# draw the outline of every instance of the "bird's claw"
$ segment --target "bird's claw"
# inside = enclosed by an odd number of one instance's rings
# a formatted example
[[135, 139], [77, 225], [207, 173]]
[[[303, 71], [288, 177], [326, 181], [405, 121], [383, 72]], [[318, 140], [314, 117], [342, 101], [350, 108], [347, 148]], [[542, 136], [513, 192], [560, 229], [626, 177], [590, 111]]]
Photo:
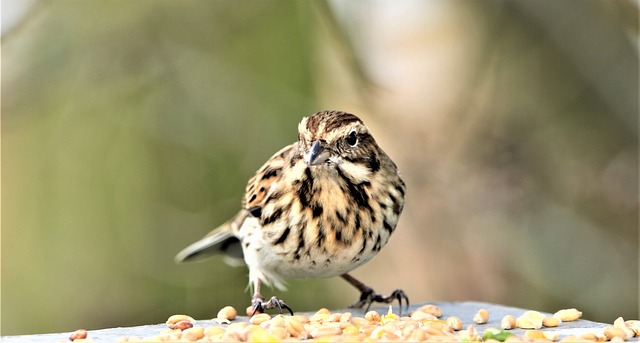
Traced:
[[282, 315], [284, 309], [288, 310], [292, 317], [294, 314], [291, 308], [282, 300], [274, 296], [269, 299], [271, 300], [265, 302], [263, 298], [256, 298], [252, 300], [253, 310], [252, 316], [257, 313], [263, 313], [267, 310], [274, 309], [278, 309]]
[[409, 310], [409, 301], [408, 297], [404, 291], [400, 289], [394, 290], [390, 295], [386, 296], [378, 294], [371, 288], [367, 288], [367, 289], [361, 292], [360, 299], [349, 307], [356, 308], [361, 308], [366, 305], [364, 313], [368, 312], [370, 307], [373, 302], [384, 303], [390, 304], [397, 299], [399, 303], [399, 314], [402, 315], [402, 303], [404, 299], [406, 305], [406, 309]]

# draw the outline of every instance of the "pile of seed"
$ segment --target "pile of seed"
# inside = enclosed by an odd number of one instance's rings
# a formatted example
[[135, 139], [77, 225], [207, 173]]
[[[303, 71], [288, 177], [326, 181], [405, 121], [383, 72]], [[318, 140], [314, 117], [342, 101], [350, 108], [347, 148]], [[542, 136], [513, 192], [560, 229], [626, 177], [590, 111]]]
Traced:
[[[370, 311], [363, 317], [352, 316], [350, 312], [340, 313], [333, 313], [324, 308], [310, 316], [296, 315], [292, 316], [279, 314], [274, 316], [264, 313], [254, 314], [248, 322], [233, 322], [238, 312], [230, 306], [221, 309], [214, 321], [224, 326], [213, 325], [208, 327], [194, 326], [195, 320], [187, 315], [173, 315], [167, 321], [168, 329], [153, 337], [123, 337], [118, 342], [165, 342], [169, 341], [202, 342], [291, 342], [299, 341], [334, 342], [392, 341], [465, 342], [525, 342], [536, 341], [583, 342], [587, 341], [600, 342], [622, 342], [640, 334], [640, 321], [624, 321], [621, 317], [600, 333], [591, 333], [578, 336], [566, 336], [559, 340], [559, 335], [550, 331], [538, 330], [544, 327], [558, 327], [564, 322], [578, 320], [583, 313], [575, 309], [560, 310], [551, 317], [546, 317], [538, 311], [527, 311], [518, 318], [508, 315], [501, 319], [501, 328], [487, 328], [481, 336], [474, 326], [469, 324], [464, 330], [462, 321], [456, 317], [449, 317], [443, 320], [441, 310], [435, 305], [425, 305], [405, 316], [401, 317], [393, 313], [390, 306], [389, 312], [382, 315], [375, 311]], [[489, 311], [482, 309], [475, 314], [473, 320], [476, 326], [485, 325], [489, 320]], [[508, 331], [515, 328], [526, 329], [524, 336], [518, 336]], [[90, 341], [85, 332], [77, 336], [75, 342]], [[70, 339], [74, 340], [75, 332]]]

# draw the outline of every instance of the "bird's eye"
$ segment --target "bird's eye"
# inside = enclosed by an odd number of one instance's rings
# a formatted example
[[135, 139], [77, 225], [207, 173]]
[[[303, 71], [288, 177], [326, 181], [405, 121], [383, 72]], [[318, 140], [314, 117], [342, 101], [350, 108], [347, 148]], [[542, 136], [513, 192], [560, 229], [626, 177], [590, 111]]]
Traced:
[[346, 142], [352, 147], [353, 147], [357, 144], [358, 138], [357, 140], [357, 135], [356, 131], [351, 131], [351, 132], [347, 138], [346, 137]]

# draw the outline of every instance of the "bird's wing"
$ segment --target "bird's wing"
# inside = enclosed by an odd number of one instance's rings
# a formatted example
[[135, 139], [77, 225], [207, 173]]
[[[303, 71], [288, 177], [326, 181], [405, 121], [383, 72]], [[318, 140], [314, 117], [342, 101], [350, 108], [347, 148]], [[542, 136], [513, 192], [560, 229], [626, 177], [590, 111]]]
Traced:
[[247, 210], [241, 210], [237, 215], [227, 222], [213, 230], [201, 239], [190, 245], [177, 254], [175, 258], [176, 263], [189, 262], [204, 259], [217, 253], [221, 253], [233, 259], [242, 259], [243, 255], [239, 239], [237, 237], [237, 233], [245, 220], [249, 214]]
[[243, 208], [249, 210], [254, 217], [260, 217], [260, 212], [262, 207], [267, 200], [269, 194], [273, 191], [272, 186], [278, 182], [282, 177], [283, 170], [287, 167], [288, 162], [298, 143], [294, 143], [283, 148], [277, 152], [270, 158], [265, 163], [248, 182], [243, 201]]

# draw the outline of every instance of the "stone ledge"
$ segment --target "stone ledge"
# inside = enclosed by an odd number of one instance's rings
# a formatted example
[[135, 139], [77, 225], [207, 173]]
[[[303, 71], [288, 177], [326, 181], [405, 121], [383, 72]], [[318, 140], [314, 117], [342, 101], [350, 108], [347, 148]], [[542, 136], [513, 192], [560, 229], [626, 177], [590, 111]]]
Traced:
[[[524, 313], [526, 309], [479, 302], [428, 302], [441, 308], [443, 319], [454, 315], [464, 322], [463, 329], [472, 324], [481, 335], [486, 328], [499, 328], [501, 320], [507, 314], [517, 317]], [[167, 324], [162, 324], [92, 330], [88, 330], [88, 338], [96, 342], [114, 342], [123, 337], [128, 336], [148, 337], [157, 335], [167, 329]], [[576, 321], [563, 323], [558, 327], [540, 329], [544, 331], [550, 331], [557, 332], [562, 337], [571, 335], [578, 336], [585, 333], [601, 333], [604, 328], [613, 324], [611, 323], [600, 323], [581, 319]], [[2, 342], [53, 342], [68, 341], [71, 332], [60, 333], [13, 336], [1, 336]], [[487, 309], [490, 315], [488, 323], [480, 325], [474, 324], [472, 319], [475, 313], [482, 308]], [[193, 325], [206, 327], [213, 326], [225, 327], [225, 324], [219, 324], [211, 320], [199, 320]], [[364, 316], [363, 311], [358, 309], [338, 309], [330, 312], [350, 312], [355, 316]], [[382, 314], [386, 314], [389, 308], [385, 306], [371, 307]], [[249, 317], [239, 315], [233, 322], [249, 322]], [[512, 333], [519, 336], [524, 336], [525, 329], [512, 329]], [[421, 303], [410, 306], [410, 312], [425, 304]], [[637, 336], [628, 341], [640, 342]], [[315, 312], [300, 312], [304, 315], [311, 315]], [[397, 302], [393, 308], [394, 313], [397, 313]], [[547, 317], [553, 314], [542, 312]], [[166, 314], [168, 318], [172, 314]], [[636, 318], [624, 318], [627, 320]]]

